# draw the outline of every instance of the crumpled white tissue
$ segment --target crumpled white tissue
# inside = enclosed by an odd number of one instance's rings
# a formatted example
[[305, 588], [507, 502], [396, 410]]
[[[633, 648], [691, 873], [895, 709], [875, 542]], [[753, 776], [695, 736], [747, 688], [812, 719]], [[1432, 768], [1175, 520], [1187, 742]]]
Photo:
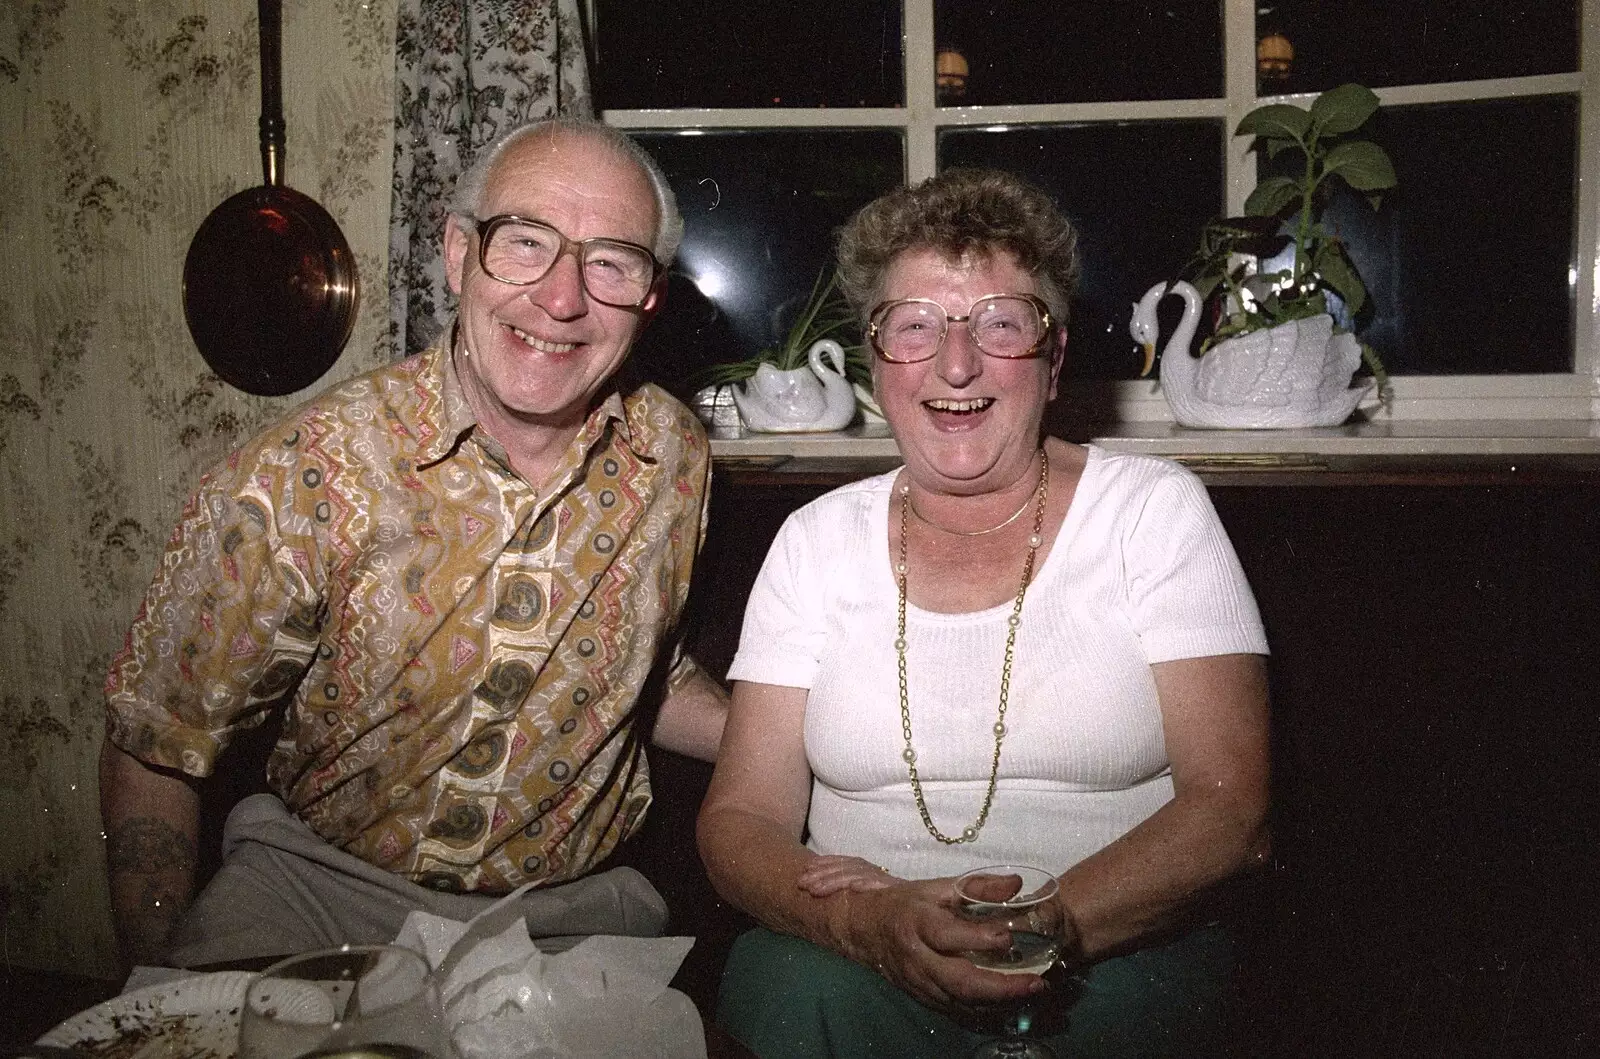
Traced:
[[531, 941], [517, 905], [518, 890], [467, 923], [413, 911], [395, 941], [422, 953], [435, 971], [458, 1059], [612, 1059], [621, 1055], [643, 1059], [706, 1059], [701, 1017], [687, 996], [667, 986], [695, 939], [687, 937], [647, 938], [595, 935], [562, 953], [542, 954]]

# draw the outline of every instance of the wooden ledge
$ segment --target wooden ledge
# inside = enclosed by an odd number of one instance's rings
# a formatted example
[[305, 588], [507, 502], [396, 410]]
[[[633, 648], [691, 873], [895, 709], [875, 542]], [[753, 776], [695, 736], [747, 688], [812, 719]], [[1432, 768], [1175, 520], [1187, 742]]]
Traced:
[[[1463, 420], [1453, 421], [1369, 422], [1334, 428], [1277, 431], [1193, 430], [1166, 423], [1121, 423], [1081, 438], [1111, 449], [1164, 455], [1189, 465], [1211, 485], [1386, 485], [1600, 484], [1600, 422], [1585, 420]], [[814, 434], [758, 434], [720, 427], [712, 432], [711, 447], [719, 479], [745, 485], [837, 485], [887, 470], [901, 462], [892, 438], [881, 423]]]

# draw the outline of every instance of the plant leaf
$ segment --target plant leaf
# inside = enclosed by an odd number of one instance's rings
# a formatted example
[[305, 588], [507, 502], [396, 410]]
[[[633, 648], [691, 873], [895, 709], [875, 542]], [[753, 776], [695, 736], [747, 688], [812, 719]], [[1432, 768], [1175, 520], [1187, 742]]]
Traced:
[[753, 376], [760, 360], [752, 358], [744, 361], [709, 365], [694, 374], [689, 381], [689, 385], [695, 389], [741, 382]]
[[1207, 229], [1225, 233], [1235, 237], [1254, 237], [1270, 235], [1278, 231], [1278, 222], [1274, 219], [1261, 216], [1244, 215], [1214, 220], [1207, 225]]
[[1196, 255], [1197, 262], [1203, 263], [1213, 258], [1225, 259], [1230, 254], [1241, 253], [1259, 256], [1273, 256], [1287, 244], [1288, 236], [1279, 234], [1280, 222], [1276, 217], [1262, 216], [1243, 216], [1210, 221], [1201, 231], [1201, 250]]
[[1369, 88], [1356, 84], [1345, 84], [1322, 93], [1312, 104], [1308, 117], [1316, 127], [1319, 135], [1334, 136], [1353, 131], [1366, 122], [1379, 107], [1378, 97]]
[[1336, 144], [1327, 153], [1324, 165], [1324, 175], [1337, 174], [1354, 189], [1364, 192], [1379, 191], [1394, 187], [1398, 181], [1391, 159], [1382, 147], [1369, 141], [1355, 140]]
[[[805, 304], [790, 328], [780, 356], [784, 361], [793, 360], [797, 352], [802, 354], [809, 345], [805, 338], [812, 333], [814, 319], [822, 312], [834, 290], [836, 283], [836, 273], [824, 269], [817, 277]], [[779, 366], [791, 370], [799, 363], [784, 363]]]
[[737, 382], [752, 376], [760, 363], [767, 362], [780, 369], [789, 370], [807, 365], [810, 347], [820, 339], [831, 338], [839, 342], [845, 353], [847, 373], [854, 381], [870, 380], [871, 360], [864, 351], [857, 328], [858, 322], [837, 286], [837, 273], [825, 268], [819, 274], [781, 344], [766, 348], [739, 362], [714, 364], [696, 373], [692, 380], [701, 386]]
[[1240, 262], [1237, 266], [1230, 270], [1227, 274], [1232, 285], [1239, 286], [1243, 284], [1247, 279], [1253, 275], [1249, 262]]
[[1342, 243], [1331, 241], [1325, 244], [1314, 265], [1319, 278], [1342, 299], [1352, 318], [1361, 310], [1366, 300], [1366, 288]]
[[1237, 240], [1234, 245], [1234, 252], [1247, 254], [1264, 259], [1273, 258], [1293, 241], [1288, 233], [1274, 233], [1266, 235]]
[[1283, 277], [1281, 273], [1259, 274], [1245, 278], [1240, 285], [1247, 292], [1259, 303], [1263, 303], [1275, 293], [1277, 285]]
[[1279, 139], [1303, 141], [1311, 125], [1311, 115], [1306, 110], [1290, 104], [1269, 104], [1247, 113], [1241, 120], [1235, 132], [1235, 136], [1248, 135], [1270, 140]]
[[1377, 351], [1364, 341], [1358, 338], [1357, 341], [1361, 351], [1362, 359], [1370, 371], [1375, 381], [1380, 404], [1387, 407], [1391, 404], [1393, 397], [1392, 388], [1387, 371]]
[[1290, 206], [1300, 201], [1301, 191], [1298, 182], [1288, 177], [1278, 176], [1261, 181], [1250, 194], [1245, 204], [1245, 209], [1248, 214], [1266, 217], [1274, 217]]
[[1267, 156], [1269, 160], [1277, 158], [1281, 153], [1291, 150], [1304, 151], [1300, 144], [1294, 141], [1277, 139], [1265, 140], [1267, 148]]

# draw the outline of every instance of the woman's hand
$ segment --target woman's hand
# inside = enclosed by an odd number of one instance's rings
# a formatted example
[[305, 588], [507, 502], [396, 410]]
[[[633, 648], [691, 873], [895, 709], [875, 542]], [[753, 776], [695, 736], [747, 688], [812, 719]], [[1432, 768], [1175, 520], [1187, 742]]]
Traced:
[[881, 889], [901, 880], [887, 873], [888, 869], [857, 857], [833, 855], [819, 855], [812, 860], [796, 881], [799, 887], [814, 897], [826, 897], [845, 890], [862, 891]]
[[898, 883], [869, 889], [840, 891], [844, 915], [842, 951], [929, 1006], [949, 1011], [963, 1012], [1032, 995], [1046, 988], [1044, 980], [1035, 975], [1008, 975], [979, 968], [963, 955], [971, 950], [1002, 949], [1010, 944], [1009, 934], [1003, 927], [965, 920], [958, 915], [952, 878]]
[[1010, 938], [1004, 929], [964, 920], [957, 915], [953, 878], [908, 882], [893, 878], [866, 860], [840, 856], [819, 858], [801, 844], [813, 778], [804, 751], [803, 729], [807, 692], [802, 688], [737, 682], [717, 766], [698, 819], [700, 849], [712, 881], [722, 895], [777, 932], [798, 935], [875, 970], [922, 1002], [950, 1010], [963, 1010], [1026, 996], [1045, 987], [1042, 978], [1026, 975], [1005, 975], [977, 968], [962, 954], [976, 950], [1005, 948]]

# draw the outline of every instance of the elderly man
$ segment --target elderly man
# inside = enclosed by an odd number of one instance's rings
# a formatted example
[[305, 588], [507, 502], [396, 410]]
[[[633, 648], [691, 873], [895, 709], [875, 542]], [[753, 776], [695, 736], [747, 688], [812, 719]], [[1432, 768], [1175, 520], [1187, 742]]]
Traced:
[[[666, 915], [659, 895], [630, 867], [595, 871], [640, 824], [652, 797], [643, 740], [710, 761], [720, 741], [727, 699], [676, 645], [692, 565], [702, 537], [710, 455], [698, 420], [658, 387], [617, 382], [631, 344], [659, 304], [683, 226], [671, 191], [655, 164], [628, 138], [602, 125], [557, 121], [520, 128], [486, 151], [459, 183], [444, 241], [449, 282], [461, 307], [447, 338], [425, 353], [339, 385], [262, 432], [205, 477], [184, 511], [147, 598], [107, 679], [108, 723], [100, 770], [113, 910], [125, 959], [191, 965], [275, 955], [338, 943], [390, 940], [413, 908], [463, 919], [526, 883], [525, 914], [535, 936], [660, 932]], [[208, 776], [232, 737], [286, 703], [287, 714], [265, 776], [274, 794], [245, 798], [228, 818], [222, 870], [193, 903], [199, 799], [193, 779]]]

